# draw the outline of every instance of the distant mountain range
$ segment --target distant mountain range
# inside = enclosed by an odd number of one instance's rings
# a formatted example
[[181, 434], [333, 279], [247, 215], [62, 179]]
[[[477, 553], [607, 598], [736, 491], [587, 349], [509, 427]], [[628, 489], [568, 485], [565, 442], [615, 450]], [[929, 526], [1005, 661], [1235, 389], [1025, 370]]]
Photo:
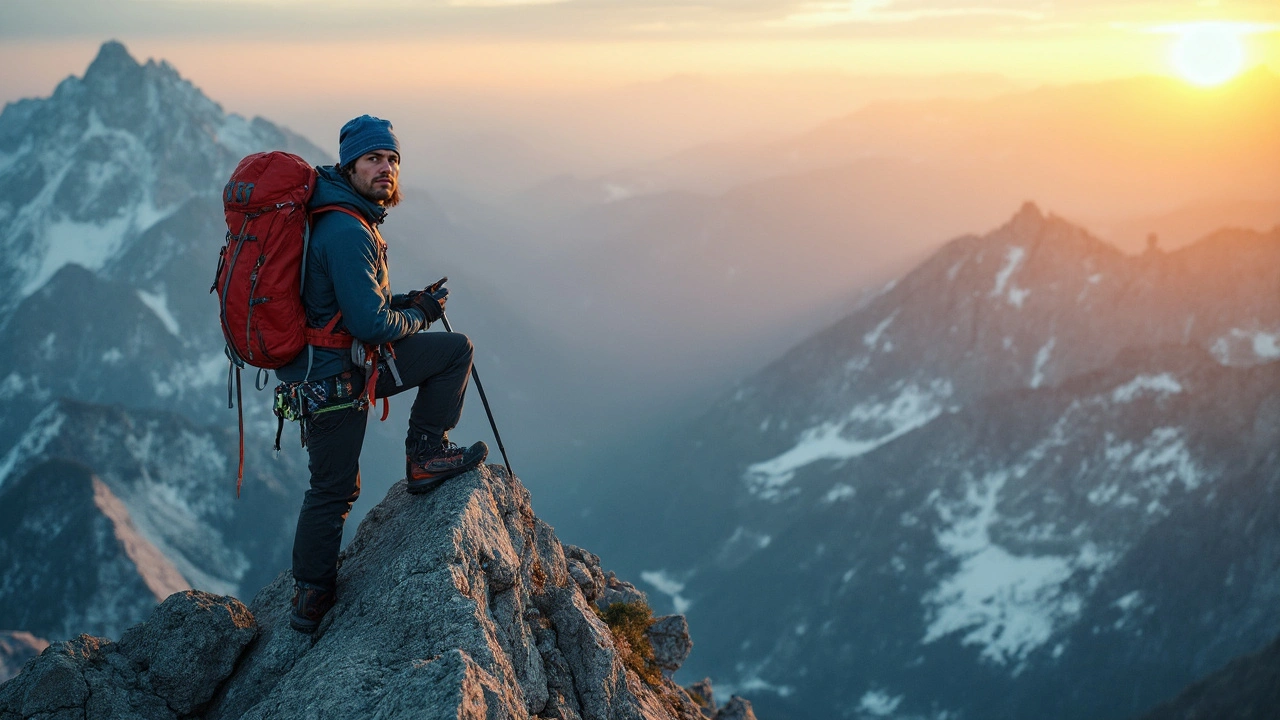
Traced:
[[[119, 43], [106, 43], [85, 74], [63, 80], [51, 97], [7, 104], [0, 120], [0, 281], [13, 290], [0, 299], [0, 336], [7, 349], [0, 357], [0, 502], [10, 517], [0, 527], [5, 566], [0, 581], [0, 613], [7, 628], [57, 640], [83, 632], [114, 634], [141, 618], [166, 594], [188, 584], [221, 592], [251, 593], [287, 565], [294, 514], [307, 478], [293, 451], [274, 462], [265, 451], [269, 443], [249, 444], [245, 495], [234, 499], [235, 424], [226, 408], [227, 363], [208, 290], [223, 229], [218, 192], [235, 163], [246, 153], [281, 147], [322, 162], [326, 155], [305, 140], [265, 121], [227, 114], [165, 63], [136, 63]], [[249, 407], [250, 432], [268, 439], [265, 406]]]
[[[595, 393], [628, 408], [644, 408], [660, 397], [708, 402], [707, 388], [726, 388], [850, 311], [861, 293], [904, 275], [935, 252], [945, 239], [998, 226], [1024, 201], [1033, 200], [1132, 254], [1141, 253], [1151, 232], [1168, 251], [1225, 227], [1267, 230], [1280, 219], [1280, 77], [1260, 69], [1216, 90], [1196, 90], [1174, 79], [1149, 77], [1041, 88], [972, 99], [915, 99], [876, 103], [800, 134], [758, 142], [726, 142], [692, 149], [660, 162], [590, 177], [557, 176], [489, 212], [516, 216], [511, 236], [555, 259], [536, 279], [515, 274], [503, 287], [530, 298], [555, 286], [554, 321], [573, 353], [595, 358], [639, 390], [630, 396], [601, 382]], [[655, 418], [672, 418], [670, 409], [658, 409]]]
[[1274, 558], [1280, 556], [1280, 361], [1280, 233], [1222, 232], [1176, 252], [1126, 256], [1073, 225], [1028, 205], [995, 232], [956, 239], [857, 311], [800, 345], [741, 385], [696, 422], [671, 436], [639, 478], [619, 482], [604, 556], [639, 574], [687, 614], [701, 641], [687, 667], [752, 695], [762, 716], [835, 717], [1125, 718], [1137, 714], [1238, 654], [1254, 651], [1279, 632]]
[[[1029, 203], [995, 231], [937, 244], [960, 228], [990, 227], [1027, 196], [1113, 191], [1121, 208], [1130, 185], [1170, 203], [1135, 202], [1131, 213], [1153, 217], [1198, 198], [1188, 178], [1199, 172], [1213, 193], [1241, 193], [1245, 205], [1280, 196], [1271, 136], [1275, 78], [1257, 74], [1224, 94], [1224, 109], [1179, 121], [1123, 116], [1121, 138], [1088, 156], [1097, 173], [1059, 172], [1107, 123], [1149, 101], [1195, 102], [1157, 82], [1052, 90], [987, 101], [915, 102], [869, 109], [796, 139], [674, 162], [708, 192], [671, 191], [686, 180], [673, 174], [637, 193], [623, 182], [602, 199], [572, 181], [525, 196], [543, 215], [455, 200], [407, 202], [388, 224], [397, 270], [451, 275], [454, 324], [477, 339], [477, 359], [519, 473], [527, 473], [541, 515], [571, 527], [568, 539], [602, 549], [609, 564], [648, 581], [652, 599], [688, 611], [698, 644], [686, 667], [756, 701], [762, 717], [1127, 718], [1275, 636], [1279, 439], [1280, 231], [1225, 230], [1176, 251], [1129, 255]], [[234, 422], [224, 405], [227, 366], [208, 291], [222, 228], [217, 194], [236, 160], [257, 149], [290, 149], [317, 163], [332, 161], [307, 141], [264, 120], [229, 115], [164, 62], [136, 63], [119, 43], [107, 43], [82, 78], [67, 78], [49, 98], [10, 103], [0, 115], [0, 281], [13, 290], [0, 303], [0, 552], [0, 613], [13, 628], [56, 640], [83, 631], [115, 636], [181, 584], [247, 596], [284, 568], [306, 472], [294, 441], [278, 462], [266, 456], [274, 426], [261, 394], [247, 404], [250, 438], [244, 499], [233, 501]], [[398, 475], [399, 421], [371, 433], [367, 491], [385, 489]], [[1117, 103], [1096, 120], [1067, 113], [1083, 96]], [[485, 432], [474, 399], [459, 437]], [[1181, 144], [1194, 162], [1170, 168], [1160, 158]], [[717, 389], [748, 375], [690, 424]], [[929, 146], [936, 124], [959, 129]], [[1149, 135], [1129, 156], [1116, 149]]]

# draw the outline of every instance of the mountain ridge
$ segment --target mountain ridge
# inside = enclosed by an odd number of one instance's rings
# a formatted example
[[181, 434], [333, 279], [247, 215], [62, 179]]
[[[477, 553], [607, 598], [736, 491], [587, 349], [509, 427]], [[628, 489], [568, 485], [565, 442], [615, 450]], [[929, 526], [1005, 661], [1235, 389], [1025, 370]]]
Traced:
[[[906, 716], [1051, 717], [1127, 717], [1249, 647], [1247, 637], [1271, 637], [1280, 629], [1250, 608], [1272, 593], [1264, 571], [1271, 535], [1244, 546], [1224, 527], [1255, 526], [1268, 505], [1236, 502], [1246, 492], [1274, 493], [1280, 409], [1273, 401], [1280, 337], [1280, 233], [1224, 231], [1178, 251], [1127, 255], [1077, 226], [1029, 204], [988, 234], [958, 237], [845, 317], [795, 347], [722, 398], [702, 418], [672, 434], [647, 474], [658, 481], [633, 494], [621, 489], [611, 528], [623, 538], [642, 531], [637, 521], [685, 528], [678, 539], [658, 537], [646, 560], [610, 543], [600, 548], [614, 563], [639, 576], [704, 629], [688, 667], [738, 689], [750, 687], [760, 712], [795, 717], [870, 717], [897, 698]], [[1106, 682], [1142, 686], [1127, 707], [1077, 693], [1062, 707], [1040, 706], [1036, 697], [1056, 697], [1108, 666]], [[1174, 562], [1154, 554], [1169, 516], [1185, 518], [1195, 539]], [[1106, 659], [1108, 643], [1137, 648], [1132, 659], [1164, 682], [1144, 681]], [[1214, 607], [1211, 597], [1223, 600], [1216, 624], [1191, 623], [1183, 639], [1165, 625]], [[836, 681], [852, 686], [852, 698], [813, 700]], [[1178, 573], [1195, 569], [1196, 591], [1185, 597], [1175, 589]], [[856, 648], [874, 647], [881, 661], [875, 669], [857, 663]], [[1216, 533], [1231, 549], [1197, 554]], [[1224, 586], [1223, 567], [1236, 567], [1236, 585]], [[776, 588], [804, 588], [805, 601]], [[1234, 468], [1230, 458], [1250, 458], [1248, 467]]]
[[[755, 717], [749, 704], [736, 697], [717, 712], [706, 684], [700, 702], [662, 674], [640, 675], [633, 662], [640, 640], [606, 624], [598, 608], [617, 602], [644, 602], [643, 594], [599, 569], [598, 558], [578, 548], [562, 545], [550, 527], [533, 515], [527, 490], [497, 466], [482, 467], [445, 483], [427, 496], [412, 496], [398, 482], [362, 523], [356, 539], [340, 556], [337, 603], [312, 636], [299, 633], [287, 626], [292, 579], [285, 572], [259, 593], [248, 609], [236, 599], [192, 590], [171, 595], [145, 622], [126, 631], [118, 642], [86, 636], [52, 646], [0, 689], [0, 716], [29, 717], [57, 708], [75, 709], [89, 718], [129, 716], [148, 719], [205, 718], [417, 717], [421, 718], [605, 720], [746, 720]], [[683, 618], [658, 618], [646, 635], [654, 648], [649, 663], [677, 669], [691, 645]]]

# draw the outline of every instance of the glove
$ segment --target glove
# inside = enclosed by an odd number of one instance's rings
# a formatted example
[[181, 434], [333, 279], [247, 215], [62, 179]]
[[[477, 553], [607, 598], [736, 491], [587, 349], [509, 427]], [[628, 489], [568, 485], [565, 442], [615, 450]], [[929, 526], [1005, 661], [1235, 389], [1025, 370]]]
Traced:
[[447, 278], [442, 279], [418, 292], [410, 294], [407, 298], [410, 307], [417, 308], [424, 316], [428, 324], [438, 321], [442, 317], [449, 292], [443, 285]]

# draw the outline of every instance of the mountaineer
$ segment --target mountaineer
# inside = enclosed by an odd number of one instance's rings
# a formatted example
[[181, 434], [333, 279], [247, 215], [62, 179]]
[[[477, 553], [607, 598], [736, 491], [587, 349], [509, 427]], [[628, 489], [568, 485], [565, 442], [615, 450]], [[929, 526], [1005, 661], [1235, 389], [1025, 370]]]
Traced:
[[[363, 114], [341, 128], [338, 165], [318, 168], [316, 187], [308, 205], [315, 217], [304, 264], [305, 281], [302, 296], [308, 328], [308, 346], [293, 361], [275, 371], [287, 395], [300, 399], [303, 438], [309, 454], [310, 483], [299, 516], [292, 557], [295, 592], [291, 624], [297, 631], [312, 632], [336, 600], [337, 562], [345, 520], [360, 491], [359, 460], [371, 401], [417, 387], [406, 440], [406, 481], [409, 493], [421, 493], [484, 462], [489, 448], [482, 441], [464, 448], [450, 442], [447, 435], [460, 418], [473, 357], [473, 345], [463, 333], [418, 333], [443, 315], [448, 292], [441, 281], [418, 291], [393, 297], [390, 291], [386, 245], [377, 229], [399, 200], [400, 145], [389, 121]], [[369, 349], [365, 368], [350, 348], [315, 340], [317, 334], [353, 338]]]

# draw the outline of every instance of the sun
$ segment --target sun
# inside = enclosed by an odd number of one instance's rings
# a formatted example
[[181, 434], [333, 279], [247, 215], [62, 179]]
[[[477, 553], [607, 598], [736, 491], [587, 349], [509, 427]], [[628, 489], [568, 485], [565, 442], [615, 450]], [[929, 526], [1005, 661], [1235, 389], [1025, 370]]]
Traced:
[[1183, 79], [1197, 86], [1208, 87], [1222, 84], [1240, 73], [1245, 63], [1245, 49], [1242, 30], [1234, 24], [1215, 22], [1199, 22], [1180, 26], [1171, 49], [1170, 61], [1174, 69]]

